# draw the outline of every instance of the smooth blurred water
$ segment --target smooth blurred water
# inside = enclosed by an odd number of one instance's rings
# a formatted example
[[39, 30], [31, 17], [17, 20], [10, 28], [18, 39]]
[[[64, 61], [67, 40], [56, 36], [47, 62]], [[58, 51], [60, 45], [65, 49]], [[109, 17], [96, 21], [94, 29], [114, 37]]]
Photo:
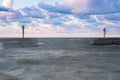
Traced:
[[4, 43], [0, 42], [0, 49], [3, 49], [3, 44]]
[[22, 80], [120, 80], [120, 46], [113, 46], [115, 45], [109, 46], [94, 46], [91, 44], [92, 40], [93, 39], [84, 38], [86, 39], [74, 38], [55, 38], [57, 39], [41, 38], [43, 39], [38, 39], [38, 43], [39, 47], [18, 48], [16, 48], [0, 49], [0, 72], [2, 72], [19, 78]]

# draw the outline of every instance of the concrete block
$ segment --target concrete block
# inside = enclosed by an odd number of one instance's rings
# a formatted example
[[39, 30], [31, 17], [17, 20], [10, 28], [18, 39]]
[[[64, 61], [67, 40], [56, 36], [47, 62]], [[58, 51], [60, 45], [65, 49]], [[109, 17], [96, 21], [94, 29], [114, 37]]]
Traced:
[[1, 73], [0, 74], [0, 80], [20, 80], [18, 78], [8, 75]]
[[6, 48], [16, 48], [29, 47], [38, 47], [38, 44], [36, 43], [38, 43], [36, 38], [23, 38], [25, 39], [19, 38], [7, 38], [3, 39], [0, 39], [0, 43], [1, 42], [3, 47]]
[[112, 40], [108, 39], [104, 39], [98, 38], [99, 39], [94, 39], [93, 44], [94, 45], [112, 45], [113, 44]]
[[120, 38], [104, 38], [106, 39], [102, 38], [97, 38], [93, 39], [93, 45], [120, 45]]

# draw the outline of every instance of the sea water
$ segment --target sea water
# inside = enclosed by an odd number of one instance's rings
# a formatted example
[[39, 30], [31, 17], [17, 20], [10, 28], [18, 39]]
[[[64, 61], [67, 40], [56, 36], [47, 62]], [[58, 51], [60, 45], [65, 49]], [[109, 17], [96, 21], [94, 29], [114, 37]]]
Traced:
[[3, 49], [3, 42], [0, 42], [0, 49]]
[[42, 39], [38, 39], [38, 47], [15, 48], [3, 48], [3, 43], [0, 43], [0, 72], [17, 77], [22, 80], [120, 80], [120, 46], [110, 45], [112, 46], [93, 46], [92, 43], [92, 39], [86, 38], [51, 38], [53, 39], [47, 38], [40, 38]]

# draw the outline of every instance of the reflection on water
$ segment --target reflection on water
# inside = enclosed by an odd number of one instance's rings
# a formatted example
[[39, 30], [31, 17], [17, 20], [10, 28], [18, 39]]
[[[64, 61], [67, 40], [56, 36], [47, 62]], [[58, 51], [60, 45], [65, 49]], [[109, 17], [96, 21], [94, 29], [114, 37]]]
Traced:
[[120, 58], [120, 46], [94, 46], [90, 44], [91, 40], [92, 39], [39, 39], [38, 41], [39, 47], [23, 48], [17, 48], [1, 49], [0, 52], [0, 72], [15, 76], [23, 80], [119, 80], [120, 78], [120, 62], [119, 64]]

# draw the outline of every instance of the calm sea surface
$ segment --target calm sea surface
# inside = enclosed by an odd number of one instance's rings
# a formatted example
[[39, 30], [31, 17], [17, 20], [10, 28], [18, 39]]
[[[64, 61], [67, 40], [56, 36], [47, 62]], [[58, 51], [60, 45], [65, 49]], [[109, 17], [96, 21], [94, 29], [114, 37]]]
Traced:
[[120, 46], [110, 45], [112, 46], [93, 46], [92, 43], [92, 39], [86, 38], [82, 39], [84, 38], [51, 38], [53, 39], [47, 38], [41, 38], [43, 39], [38, 39], [38, 47], [15, 48], [4, 48], [3, 43], [0, 43], [0, 72], [14, 76], [19, 78], [22, 80], [120, 80]]

